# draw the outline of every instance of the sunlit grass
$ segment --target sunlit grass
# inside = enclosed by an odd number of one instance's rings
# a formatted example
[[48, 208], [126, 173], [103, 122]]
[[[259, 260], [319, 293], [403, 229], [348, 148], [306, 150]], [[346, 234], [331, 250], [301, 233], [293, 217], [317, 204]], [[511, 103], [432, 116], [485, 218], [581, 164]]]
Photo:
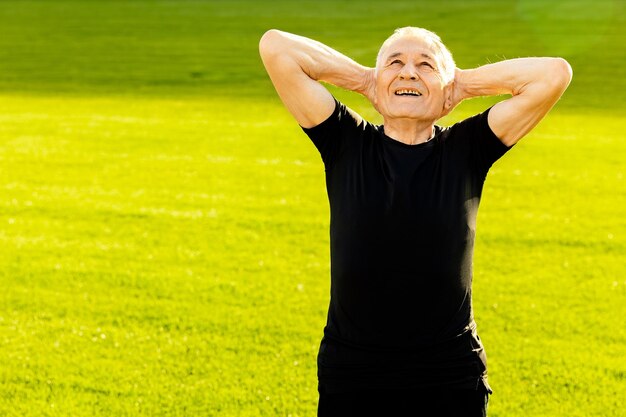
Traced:
[[[5, 394], [0, 410], [9, 414], [48, 415], [53, 405], [62, 414], [183, 415], [222, 411], [227, 415], [313, 414], [316, 398], [315, 356], [328, 304], [328, 219], [322, 166], [316, 151], [278, 103], [230, 100], [188, 100], [42, 99], [6, 97], [2, 101], [2, 174], [0, 230], [3, 292], [0, 325], [4, 353], [0, 358]], [[624, 299], [626, 292], [621, 255], [626, 242], [626, 225], [619, 213], [625, 202], [621, 161], [626, 149], [615, 129], [617, 118], [594, 115], [594, 130], [611, 152], [600, 157], [597, 145], [578, 138], [592, 133], [591, 127], [569, 128], [580, 115], [552, 115], [540, 128], [495, 166], [489, 178], [479, 218], [475, 291], [476, 314], [490, 357], [491, 381], [497, 391], [491, 405], [492, 415], [618, 415], [625, 370]], [[234, 135], [232, 121], [245, 118], [246, 134]], [[68, 116], [66, 107], [80, 108]], [[219, 117], [227, 107], [230, 117]]]

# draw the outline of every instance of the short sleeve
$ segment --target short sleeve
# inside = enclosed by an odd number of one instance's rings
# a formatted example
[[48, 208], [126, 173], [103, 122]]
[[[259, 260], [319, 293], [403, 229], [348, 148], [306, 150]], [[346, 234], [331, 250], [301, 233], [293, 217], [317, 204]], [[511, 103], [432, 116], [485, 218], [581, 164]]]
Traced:
[[488, 170], [491, 166], [507, 152], [510, 150], [513, 145], [510, 147], [504, 144], [496, 135], [488, 124], [488, 115], [492, 107], [478, 115], [477, 127], [478, 133], [477, 138], [478, 146], [475, 152], [479, 165]]
[[362, 131], [363, 121], [361, 117], [342, 103], [335, 99], [335, 108], [332, 114], [324, 121], [318, 125], [311, 128], [300, 127], [307, 134], [320, 153], [326, 169], [330, 169], [349, 143], [352, 140]]
[[486, 174], [490, 167], [507, 152], [511, 148], [504, 144], [491, 129], [488, 123], [488, 115], [491, 107], [483, 112], [467, 119], [454, 126], [457, 140], [465, 142], [461, 148], [466, 149], [471, 164], [478, 172]]

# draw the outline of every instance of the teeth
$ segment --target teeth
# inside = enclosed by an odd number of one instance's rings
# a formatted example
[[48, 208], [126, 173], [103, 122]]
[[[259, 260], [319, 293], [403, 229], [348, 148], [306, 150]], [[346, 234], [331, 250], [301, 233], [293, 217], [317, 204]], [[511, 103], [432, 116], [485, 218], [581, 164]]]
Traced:
[[399, 90], [394, 94], [399, 95], [406, 95], [421, 96], [421, 95], [418, 91], [406, 89], [401, 89], [403, 90]]

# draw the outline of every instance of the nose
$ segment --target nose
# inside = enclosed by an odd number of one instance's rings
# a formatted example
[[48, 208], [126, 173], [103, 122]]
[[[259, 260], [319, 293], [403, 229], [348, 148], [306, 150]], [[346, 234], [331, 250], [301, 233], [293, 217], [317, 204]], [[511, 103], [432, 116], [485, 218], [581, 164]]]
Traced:
[[404, 65], [398, 75], [399, 78], [403, 80], [407, 80], [408, 79], [413, 80], [417, 80], [418, 78], [418, 74], [415, 68], [411, 65], [407, 64], [408, 65]]

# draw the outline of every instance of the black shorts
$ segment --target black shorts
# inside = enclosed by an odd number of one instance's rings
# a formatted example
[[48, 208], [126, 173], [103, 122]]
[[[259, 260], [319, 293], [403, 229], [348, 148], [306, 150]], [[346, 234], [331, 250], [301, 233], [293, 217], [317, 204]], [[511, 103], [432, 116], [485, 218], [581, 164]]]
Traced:
[[320, 394], [318, 406], [318, 417], [363, 417], [372, 416], [389, 417], [393, 416], [410, 417], [485, 417], [487, 413], [487, 406], [489, 394], [486, 388], [481, 385], [478, 390], [465, 389], [453, 390], [432, 389], [368, 390], [351, 393], [329, 394], [320, 389]]

